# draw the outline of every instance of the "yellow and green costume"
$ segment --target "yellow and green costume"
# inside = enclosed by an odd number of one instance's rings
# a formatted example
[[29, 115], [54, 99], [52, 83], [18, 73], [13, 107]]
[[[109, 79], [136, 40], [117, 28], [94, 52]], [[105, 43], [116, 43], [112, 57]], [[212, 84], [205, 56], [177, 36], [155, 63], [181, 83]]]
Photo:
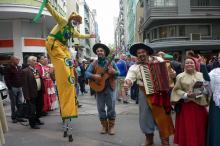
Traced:
[[[55, 19], [57, 23], [57, 25], [53, 28], [48, 37], [46, 41], [46, 48], [52, 62], [55, 68], [55, 73], [58, 91], [59, 97], [60, 109], [62, 118], [64, 119], [77, 117], [78, 114], [77, 109], [77, 103], [76, 90], [74, 85], [76, 80], [75, 79], [73, 69], [73, 65], [71, 55], [68, 49], [67, 41], [72, 38], [90, 38], [91, 36], [90, 34], [86, 35], [83, 35], [78, 32], [77, 29], [69, 24], [67, 19], [66, 19], [62, 16], [52, 7], [50, 3], [46, 3], [46, 7], [47, 9]], [[69, 19], [73, 19], [78, 22], [81, 23], [81, 16], [74, 12], [70, 15]]]

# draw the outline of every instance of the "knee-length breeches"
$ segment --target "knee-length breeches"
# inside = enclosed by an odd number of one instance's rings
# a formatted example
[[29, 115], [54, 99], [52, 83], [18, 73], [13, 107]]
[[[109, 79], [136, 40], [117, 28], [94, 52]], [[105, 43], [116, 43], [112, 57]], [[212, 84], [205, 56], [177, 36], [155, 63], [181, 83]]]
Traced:
[[153, 133], [155, 129], [155, 127], [157, 127], [159, 131], [161, 137], [168, 137], [174, 133], [174, 128], [172, 120], [171, 115], [167, 114], [162, 106], [153, 105], [151, 101], [152, 96], [151, 95], [147, 96], [142, 90], [139, 90], [139, 111], [140, 109], [139, 118], [140, 126], [143, 133], [148, 134]]

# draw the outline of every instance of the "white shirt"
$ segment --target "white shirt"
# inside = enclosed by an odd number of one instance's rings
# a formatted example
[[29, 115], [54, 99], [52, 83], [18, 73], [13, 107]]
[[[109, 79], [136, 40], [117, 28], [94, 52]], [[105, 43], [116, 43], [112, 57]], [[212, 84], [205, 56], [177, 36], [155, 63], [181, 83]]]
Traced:
[[211, 81], [210, 80], [211, 89], [213, 93], [213, 99], [216, 105], [216, 106], [220, 107], [220, 68], [215, 68], [217, 69], [213, 69], [209, 74]]

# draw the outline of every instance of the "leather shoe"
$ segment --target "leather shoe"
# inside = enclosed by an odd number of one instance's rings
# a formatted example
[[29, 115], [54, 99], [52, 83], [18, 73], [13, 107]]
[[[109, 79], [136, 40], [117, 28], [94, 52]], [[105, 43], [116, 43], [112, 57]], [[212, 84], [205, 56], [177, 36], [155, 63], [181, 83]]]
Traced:
[[45, 112], [43, 112], [42, 111], [41, 116], [47, 116], [49, 114]]
[[17, 123], [17, 120], [16, 119], [12, 119], [12, 123]]
[[20, 118], [15, 119], [19, 122], [27, 122], [27, 120]]
[[40, 127], [36, 125], [30, 127], [33, 129], [40, 129]]
[[39, 121], [34, 124], [38, 125], [43, 125], [45, 124], [41, 121]]

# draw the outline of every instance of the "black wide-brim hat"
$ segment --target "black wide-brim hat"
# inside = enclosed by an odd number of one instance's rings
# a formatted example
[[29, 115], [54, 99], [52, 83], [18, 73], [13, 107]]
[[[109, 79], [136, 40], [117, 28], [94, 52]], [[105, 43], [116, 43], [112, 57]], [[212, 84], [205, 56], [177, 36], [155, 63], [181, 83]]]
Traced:
[[137, 50], [140, 49], [144, 49], [149, 53], [147, 54], [152, 55], [154, 52], [154, 50], [150, 47], [149, 46], [144, 44], [145, 43], [137, 43], [135, 44], [134, 44], [131, 46], [129, 51], [131, 55], [136, 56], [137, 56]]
[[104, 49], [105, 53], [105, 56], [108, 56], [110, 52], [110, 50], [106, 45], [101, 43], [98, 43], [94, 45], [93, 48], [93, 52], [97, 55], [96, 51], [99, 47], [100, 48]]

